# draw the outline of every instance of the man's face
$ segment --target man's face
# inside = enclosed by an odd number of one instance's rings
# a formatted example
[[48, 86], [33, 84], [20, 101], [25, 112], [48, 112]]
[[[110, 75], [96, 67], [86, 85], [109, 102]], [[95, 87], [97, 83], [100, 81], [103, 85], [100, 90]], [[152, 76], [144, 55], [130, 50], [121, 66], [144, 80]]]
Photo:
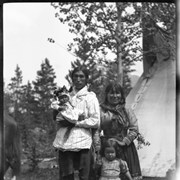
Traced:
[[78, 71], [74, 73], [72, 79], [74, 85], [76, 90], [79, 90], [83, 88], [86, 84], [86, 79], [85, 75], [82, 71]]

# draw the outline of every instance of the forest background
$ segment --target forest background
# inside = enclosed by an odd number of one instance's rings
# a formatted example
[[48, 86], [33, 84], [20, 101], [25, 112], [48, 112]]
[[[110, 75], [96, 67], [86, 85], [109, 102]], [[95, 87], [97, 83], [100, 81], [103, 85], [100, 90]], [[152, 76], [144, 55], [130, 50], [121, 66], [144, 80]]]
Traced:
[[[89, 88], [96, 93], [100, 103], [103, 99], [103, 90], [109, 81], [113, 81], [118, 80], [123, 87], [127, 96], [134, 84], [130, 75], [134, 71], [133, 67], [135, 62], [143, 60], [143, 55], [153, 56], [158, 49], [152, 45], [154, 43], [150, 41], [151, 47], [147, 52], [140, 44], [138, 40], [152, 36], [154, 32], [153, 26], [148, 26], [148, 22], [160, 25], [163, 33], [173, 36], [176, 34], [176, 7], [174, 3], [121, 3], [117, 2], [113, 3], [96, 2], [92, 3], [79, 3], [52, 3], [51, 5], [54, 9], [55, 18], [58, 18], [61, 23], [67, 24], [71, 33], [75, 35], [73, 41], [69, 44], [67, 48], [70, 53], [74, 54], [76, 60], [71, 63], [71, 68], [66, 76], [67, 81], [71, 86], [70, 73], [73, 68], [82, 64], [86, 66], [90, 72]], [[4, 108], [19, 124], [21, 132], [23, 159], [28, 161], [29, 167], [29, 171], [33, 171], [38, 169], [38, 163], [45, 158], [52, 158], [57, 155], [51, 144], [55, 136], [55, 123], [52, 119], [52, 111], [50, 107], [50, 100], [53, 96], [53, 90], [60, 84], [55, 83], [56, 75], [50, 59], [45, 58], [37, 72], [36, 78], [30, 82], [23, 84], [23, 75], [21, 69], [18, 64], [14, 72], [16, 74], [11, 78], [11, 82], [7, 84], [4, 89]], [[50, 37], [46, 37], [50, 43], [56, 43], [56, 39]], [[134, 8], [129, 14], [127, 8]], [[145, 19], [149, 19], [147, 24]], [[111, 59], [109, 56], [111, 53]]]

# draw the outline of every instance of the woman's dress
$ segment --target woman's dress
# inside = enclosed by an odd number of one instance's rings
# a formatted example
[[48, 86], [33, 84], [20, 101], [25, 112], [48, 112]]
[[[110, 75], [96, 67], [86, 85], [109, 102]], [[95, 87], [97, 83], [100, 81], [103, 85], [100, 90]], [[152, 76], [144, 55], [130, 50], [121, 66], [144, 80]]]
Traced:
[[[134, 113], [131, 109], [128, 109], [121, 105], [119, 105], [115, 107], [111, 107], [107, 105], [103, 104], [101, 106], [101, 129], [103, 130], [103, 134], [102, 141], [107, 139], [110, 138], [114, 138], [117, 140], [125, 142], [126, 146], [119, 146], [119, 155], [122, 160], [126, 161], [129, 168], [130, 173], [134, 180], [142, 179], [140, 165], [137, 151], [135, 145], [133, 141], [137, 137], [138, 133], [138, 128], [137, 119]], [[126, 177], [122, 177], [123, 180]]]

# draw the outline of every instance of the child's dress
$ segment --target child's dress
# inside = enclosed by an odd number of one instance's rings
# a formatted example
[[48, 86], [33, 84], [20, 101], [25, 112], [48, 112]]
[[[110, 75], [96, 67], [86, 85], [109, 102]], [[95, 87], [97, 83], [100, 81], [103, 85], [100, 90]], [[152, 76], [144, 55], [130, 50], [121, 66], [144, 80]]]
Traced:
[[120, 173], [127, 173], [125, 172], [129, 171], [128, 167], [126, 162], [120, 159], [116, 159], [112, 161], [108, 161], [107, 159], [103, 157], [101, 160], [101, 172], [100, 179], [98, 180], [121, 180], [120, 177]]
[[[59, 121], [57, 122], [61, 121], [66, 120], [70, 122], [71, 123], [76, 123], [78, 119], [79, 115], [83, 114], [83, 111], [76, 108], [72, 106], [70, 102], [68, 102], [64, 105], [66, 106], [65, 110], [59, 112], [56, 117], [56, 121]], [[59, 104], [59, 101], [55, 100], [56, 101], [52, 101], [51, 105], [51, 109], [52, 108], [56, 110], [59, 110], [57, 109], [61, 106], [57, 105]]]

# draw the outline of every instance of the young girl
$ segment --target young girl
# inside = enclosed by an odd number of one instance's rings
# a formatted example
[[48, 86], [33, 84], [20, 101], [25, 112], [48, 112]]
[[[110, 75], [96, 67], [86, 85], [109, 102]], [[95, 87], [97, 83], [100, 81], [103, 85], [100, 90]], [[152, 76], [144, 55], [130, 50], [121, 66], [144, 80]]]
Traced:
[[108, 140], [107, 140], [103, 143], [102, 144], [101, 155], [102, 157], [97, 160], [97, 177], [99, 173], [99, 177], [100, 176], [99, 180], [121, 180], [120, 175], [122, 173], [126, 176], [128, 180], [132, 180], [132, 178], [131, 176], [126, 162], [119, 158], [118, 149], [118, 143], [110, 139]]

